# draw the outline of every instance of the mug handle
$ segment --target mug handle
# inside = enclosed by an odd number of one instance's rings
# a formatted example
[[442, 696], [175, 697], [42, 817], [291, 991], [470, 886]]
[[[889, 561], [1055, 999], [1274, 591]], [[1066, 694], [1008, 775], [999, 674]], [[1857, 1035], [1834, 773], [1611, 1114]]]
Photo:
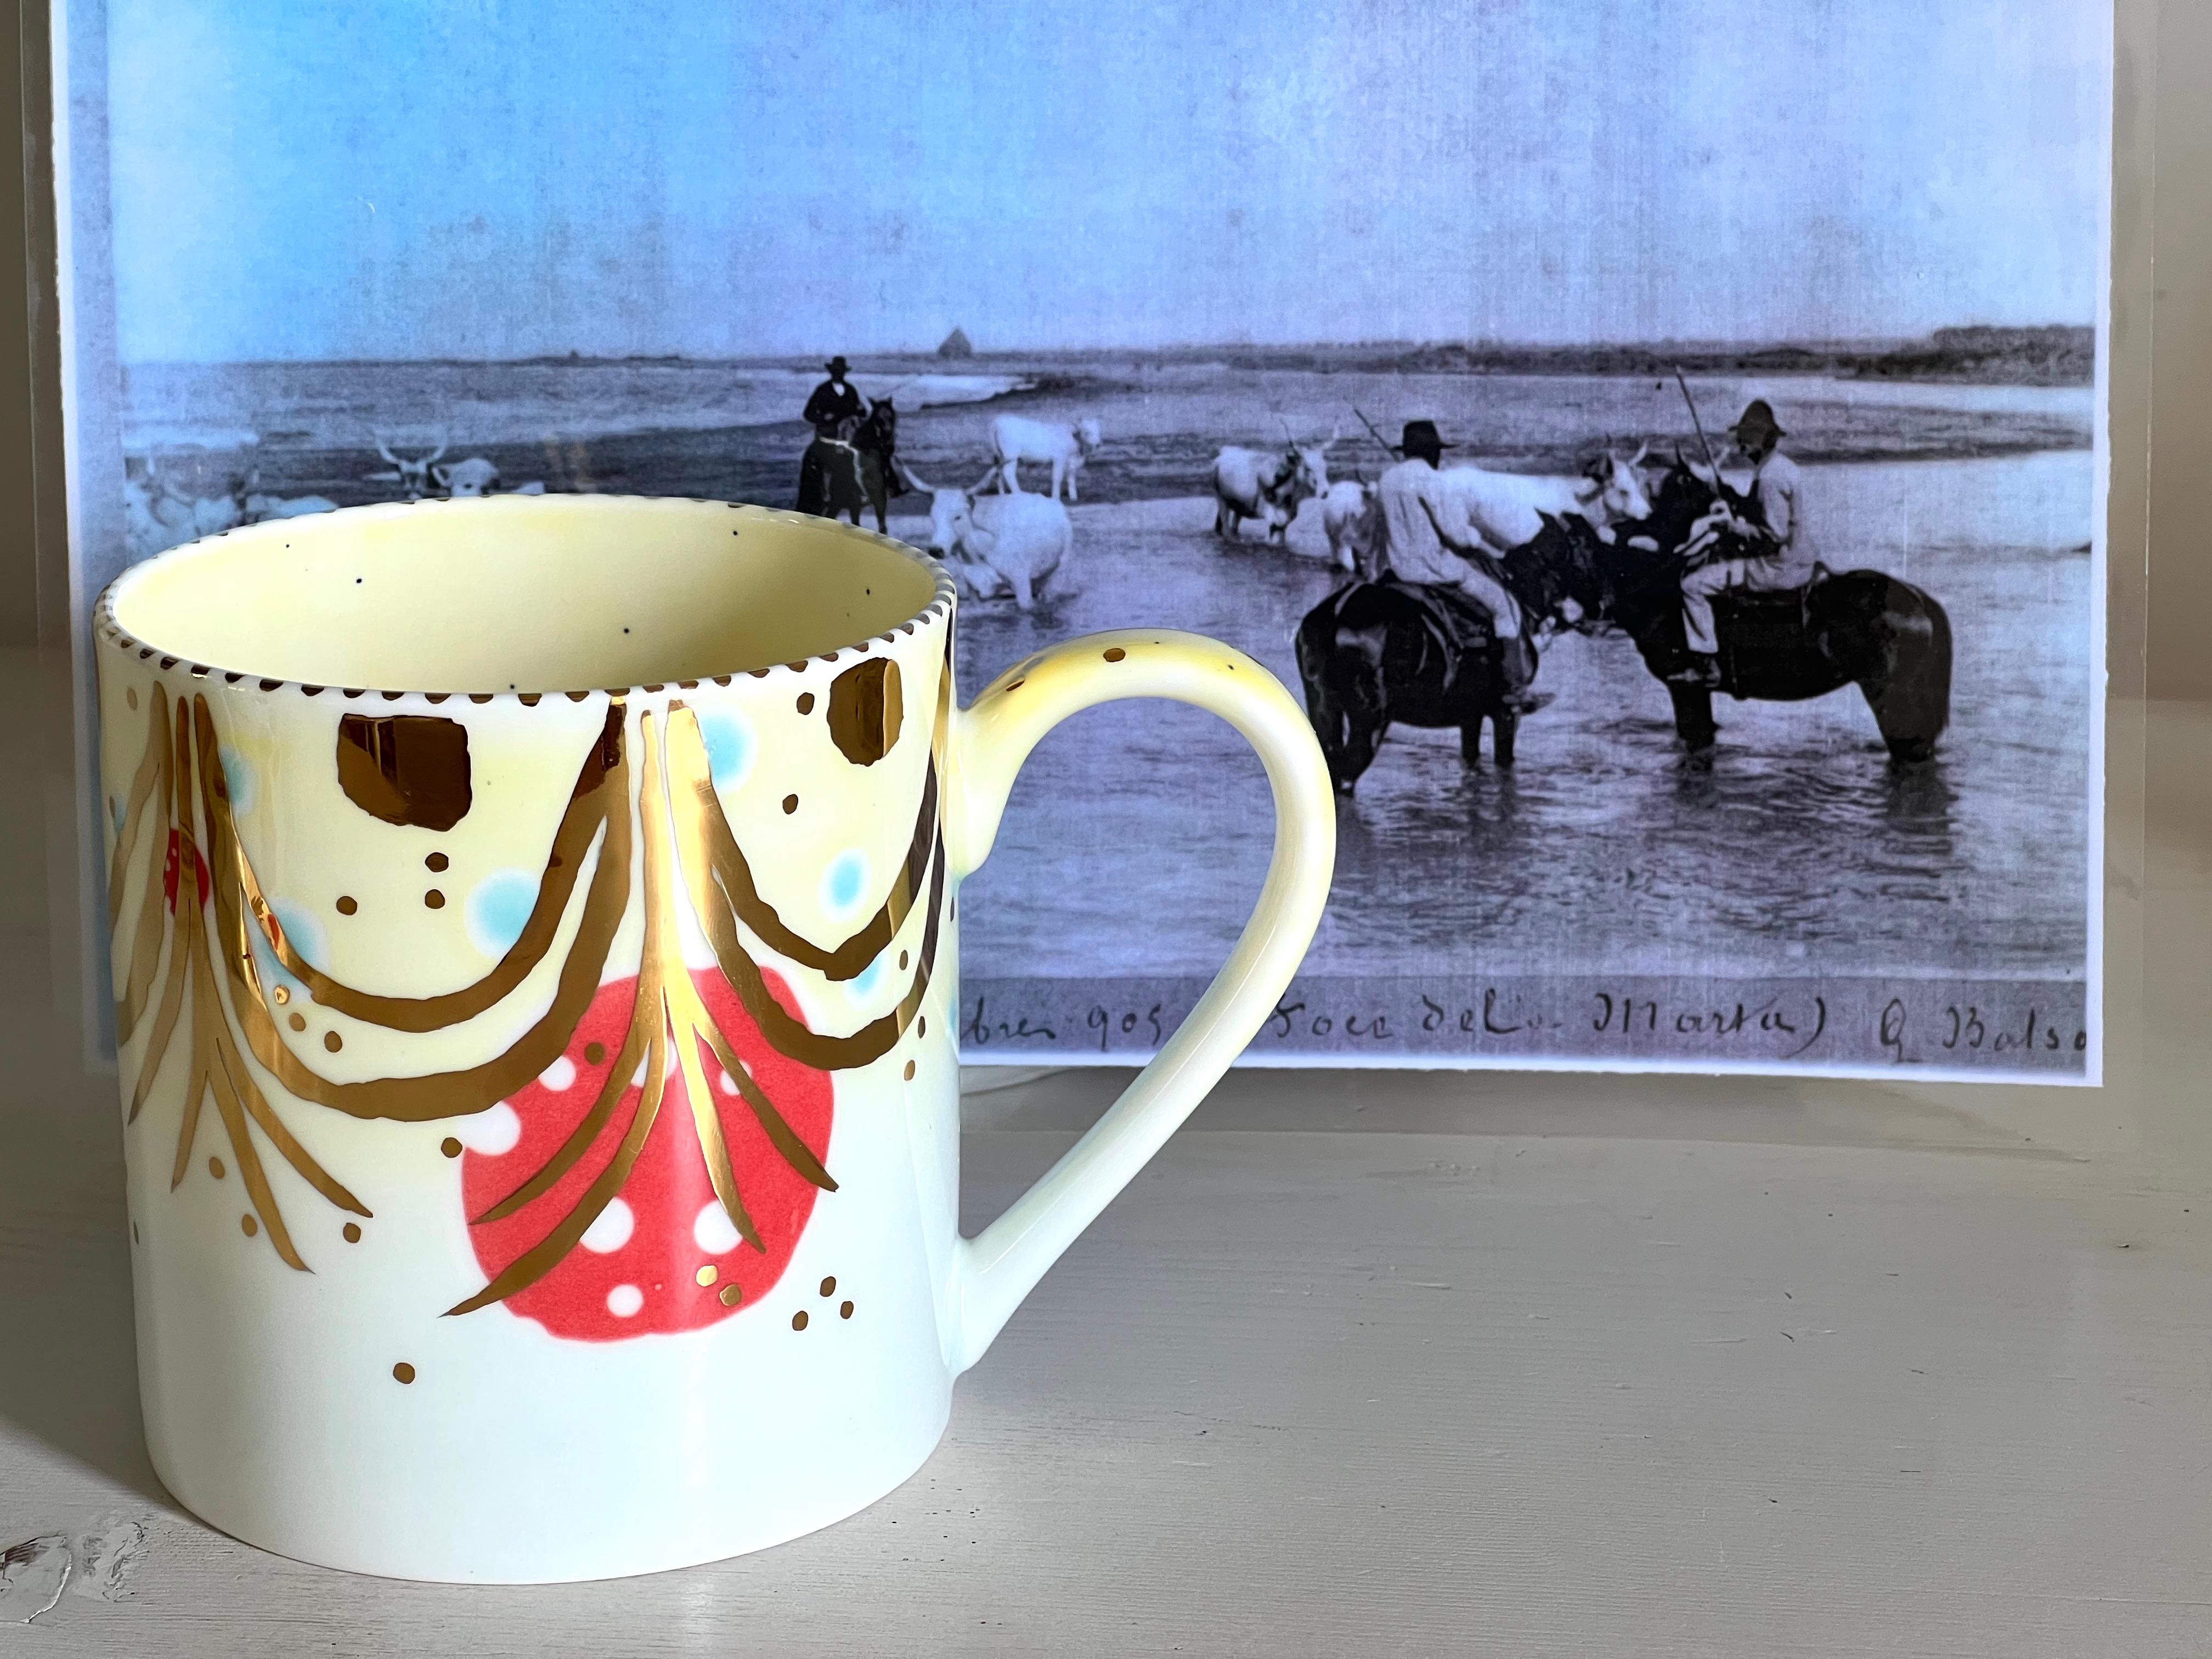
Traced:
[[1206, 637], [1170, 629], [1098, 633], [1061, 643], [1005, 672], [957, 718], [945, 796], [948, 860], [955, 878], [965, 878], [988, 854], [1017, 772], [1041, 738], [1068, 715], [1103, 702], [1132, 697], [1166, 698], [1196, 705], [1228, 720], [1258, 751], [1274, 794], [1276, 835], [1267, 874], [1256, 907], [1230, 957], [1190, 1014], [1119, 1099], [1047, 1175], [975, 1238], [957, 1244], [954, 1283], [957, 1318], [951, 1358], [956, 1374], [974, 1364], [1046, 1271], [1195, 1109], [1272, 1012], [1304, 957], [1322, 915], [1332, 878], [1337, 832], [1332, 788], [1322, 752], [1302, 710], [1270, 672], [1246, 654]]

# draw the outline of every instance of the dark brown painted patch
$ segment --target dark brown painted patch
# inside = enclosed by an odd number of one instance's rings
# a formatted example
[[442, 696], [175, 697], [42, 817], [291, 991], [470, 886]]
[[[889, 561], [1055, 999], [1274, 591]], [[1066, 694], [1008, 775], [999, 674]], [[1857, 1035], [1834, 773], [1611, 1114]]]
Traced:
[[900, 673], [896, 660], [870, 656], [835, 678], [830, 689], [827, 720], [833, 740], [848, 760], [857, 766], [871, 766], [881, 759], [896, 745], [902, 727], [903, 714]]
[[450, 830], [467, 814], [472, 799], [467, 729], [462, 724], [445, 717], [401, 715], [379, 718], [349, 714], [342, 718], [335, 751], [339, 778], [347, 796], [363, 811], [386, 823], [441, 831]]

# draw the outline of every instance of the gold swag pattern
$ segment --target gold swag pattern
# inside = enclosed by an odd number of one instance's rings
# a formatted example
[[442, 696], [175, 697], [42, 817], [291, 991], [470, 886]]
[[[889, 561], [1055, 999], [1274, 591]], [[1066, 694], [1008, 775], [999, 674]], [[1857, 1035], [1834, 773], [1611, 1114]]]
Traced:
[[[635, 1000], [621, 1053], [586, 1115], [549, 1160], [472, 1223], [503, 1219], [548, 1191], [591, 1152], [612, 1144], [603, 1169], [574, 1206], [454, 1315], [491, 1304], [534, 1283], [566, 1255], [623, 1187], [659, 1114], [672, 1066], [683, 1069], [696, 1143], [715, 1194], [742, 1239], [761, 1249], [702, 1072], [702, 1043], [726, 1071], [780, 1158], [822, 1191], [837, 1184], [784, 1119], [704, 1005], [681, 958], [677, 903], [689, 902], [738, 1002], [776, 1051], [821, 1072], [863, 1067], [892, 1051], [919, 1015], [934, 968], [946, 876], [937, 800], [951, 703], [950, 665], [940, 679], [923, 788], [908, 850], [882, 904], [850, 937], [825, 947], [791, 928], [763, 896], [714, 788], [697, 714], [680, 701], [639, 714], [635, 790], [623, 698], [611, 698], [603, 727], [581, 760], [521, 934], [486, 975], [462, 988], [417, 999], [377, 994], [342, 982], [306, 960], [286, 935], [237, 835], [214, 718], [204, 696], [172, 701], [159, 682], [150, 690], [146, 741], [118, 828], [108, 876], [119, 1047], [145, 1030], [126, 1121], [137, 1123], [181, 1029], [189, 1056], [170, 1188], [187, 1176], [204, 1104], [211, 1098], [252, 1206], [246, 1231], [263, 1231], [288, 1266], [308, 1272], [268, 1180], [253, 1130], [327, 1202], [366, 1219], [373, 1212], [301, 1145], [255, 1069], [295, 1101], [357, 1118], [419, 1123], [472, 1115], [516, 1092], [561, 1056], [598, 989], [635, 890], [644, 929]], [[440, 1031], [495, 1008], [536, 970], [552, 950], [581, 884], [581, 906], [548, 1010], [502, 1052], [477, 1066], [440, 1073], [335, 1082], [305, 1062], [277, 1030], [292, 989], [265, 983], [255, 939], [313, 1005], [401, 1036]], [[927, 887], [923, 932], [908, 986], [892, 1010], [848, 1035], [817, 1032], [775, 1000], [748, 939], [835, 982], [857, 978], [890, 949]], [[617, 1111], [641, 1060], [644, 1086], [626, 1122]], [[125, 897], [134, 871], [143, 884], [126, 927]]]

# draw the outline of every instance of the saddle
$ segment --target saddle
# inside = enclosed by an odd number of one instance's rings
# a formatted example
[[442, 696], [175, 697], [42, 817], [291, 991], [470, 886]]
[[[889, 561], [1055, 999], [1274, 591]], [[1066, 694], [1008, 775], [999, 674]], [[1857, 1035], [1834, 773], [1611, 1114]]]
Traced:
[[1497, 641], [1497, 630], [1491, 612], [1453, 587], [1404, 581], [1387, 571], [1380, 579], [1381, 584], [1392, 587], [1413, 602], [1425, 628], [1446, 650], [1447, 659], [1459, 653], [1487, 652]]
[[1713, 605], [1723, 684], [1733, 696], [1741, 679], [1739, 665], [1763, 659], [1793, 655], [1806, 648], [1812, 627], [1808, 600], [1830, 574], [1824, 565], [1815, 564], [1810, 579], [1801, 587], [1759, 592], [1739, 588], [1715, 596]]

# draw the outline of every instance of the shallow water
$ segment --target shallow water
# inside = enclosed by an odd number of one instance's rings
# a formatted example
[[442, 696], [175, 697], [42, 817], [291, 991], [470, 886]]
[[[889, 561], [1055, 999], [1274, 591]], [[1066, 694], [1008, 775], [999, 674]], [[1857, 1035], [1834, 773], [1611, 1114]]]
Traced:
[[[1808, 517], [1832, 566], [1882, 568], [1928, 587], [1949, 611], [1956, 642], [1953, 722], [1933, 765], [1894, 771], [1855, 689], [1794, 706], [1716, 700], [1723, 734], [1709, 771], [1685, 763], [1665, 694], [1624, 638], [1566, 639], [1547, 653], [1538, 684], [1558, 701], [1522, 723], [1516, 768], [1463, 767], [1455, 732], [1396, 729], [1340, 817], [1339, 874], [1308, 975], [1404, 974], [1449, 963], [1455, 972], [2079, 975], [2085, 962], [2092, 562], [2087, 551], [2092, 458], [2064, 453], [1999, 459], [1808, 467]], [[1228, 728], [1188, 708], [1140, 703], [1088, 711], [1047, 738], [1022, 775], [993, 856], [963, 897], [963, 971], [973, 978], [1200, 974], [1218, 963], [1258, 890], [1267, 856], [1267, 798], [1257, 763]], [[965, 606], [959, 648], [963, 696], [1041, 644], [1097, 628], [1159, 623], [1216, 635], [1252, 653], [1297, 690], [1291, 640], [1297, 621], [1336, 580], [1319, 560], [1213, 543], [1207, 502], [1184, 500], [1079, 508], [1067, 593], [1025, 618], [1002, 599]], [[1293, 540], [1313, 550], [1320, 534], [1309, 511]]]

